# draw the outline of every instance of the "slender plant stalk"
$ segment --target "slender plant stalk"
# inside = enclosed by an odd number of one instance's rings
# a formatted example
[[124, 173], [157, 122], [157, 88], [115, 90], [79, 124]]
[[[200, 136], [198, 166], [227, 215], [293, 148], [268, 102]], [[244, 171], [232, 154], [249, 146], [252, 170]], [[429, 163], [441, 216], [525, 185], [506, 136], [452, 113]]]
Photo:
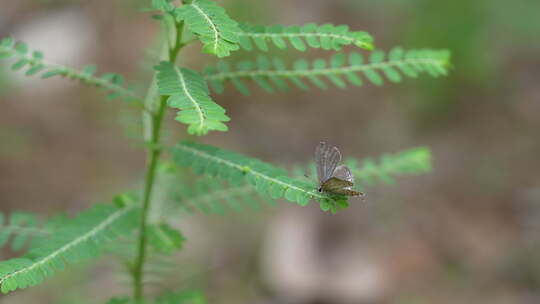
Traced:
[[[159, 100], [159, 105], [157, 111], [151, 115], [151, 134], [148, 149], [148, 157], [143, 202], [139, 230], [137, 254], [132, 270], [133, 280], [133, 298], [136, 303], [142, 303], [143, 299], [143, 290], [144, 262], [145, 264], [147, 242], [145, 233], [146, 229], [148, 216], [152, 193], [156, 177], [157, 165], [162, 152], [160, 148], [161, 130], [162, 123], [166, 110], [167, 96], [162, 96]], [[168, 44], [168, 56], [167, 61], [175, 63], [179, 52], [186, 43], [182, 43], [183, 22], [175, 22], [174, 25], [176, 33], [173, 45]]]

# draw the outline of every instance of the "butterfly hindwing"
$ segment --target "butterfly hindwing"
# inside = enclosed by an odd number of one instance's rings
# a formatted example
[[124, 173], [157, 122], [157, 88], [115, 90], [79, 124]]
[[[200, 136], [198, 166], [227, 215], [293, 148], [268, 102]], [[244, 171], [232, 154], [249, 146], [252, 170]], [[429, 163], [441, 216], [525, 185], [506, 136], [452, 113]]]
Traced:
[[343, 188], [334, 192], [332, 192], [339, 195], [350, 196], [361, 196], [365, 195], [361, 192], [348, 188]]
[[354, 184], [351, 182], [334, 177], [331, 177], [331, 178], [325, 181], [321, 186], [322, 190], [326, 192], [330, 192], [332, 193], [338, 190], [342, 189], [346, 187], [350, 187]]
[[332, 177], [321, 185], [321, 189], [325, 192], [335, 194], [349, 196], [357, 196], [362, 195], [362, 193], [353, 189], [352, 190], [353, 183], [350, 181], [344, 180], [336, 177]]
[[332, 177], [335, 177], [339, 179], [348, 181], [354, 184], [354, 177], [351, 171], [348, 167], [344, 165], [339, 165], [334, 171], [332, 175]]

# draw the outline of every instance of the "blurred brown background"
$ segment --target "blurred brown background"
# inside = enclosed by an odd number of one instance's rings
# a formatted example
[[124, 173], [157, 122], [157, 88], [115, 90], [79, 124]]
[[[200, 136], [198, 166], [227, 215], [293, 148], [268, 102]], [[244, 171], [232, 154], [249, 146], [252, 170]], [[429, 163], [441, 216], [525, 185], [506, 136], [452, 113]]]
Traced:
[[[220, 217], [192, 216], [179, 221], [188, 240], [166, 282], [154, 283], [152, 290], [194, 287], [204, 289], [211, 303], [407, 303], [538, 303], [540, 299], [540, 251], [537, 233], [540, 226], [540, 144], [538, 140], [540, 124], [540, 1], [530, 0], [515, 2], [499, 0], [453, 1], [410, 0], [291, 0], [267, 1], [229, 0], [220, 1], [237, 21], [270, 24], [303, 24], [309, 22], [343, 24], [373, 34], [377, 47], [385, 50], [401, 44], [404, 48], [450, 48], [453, 66], [449, 77], [434, 79], [427, 76], [377, 88], [368, 84], [361, 88], [298, 91], [269, 95], [254, 86], [250, 97], [244, 97], [230, 88], [215, 100], [226, 108], [231, 118], [229, 133], [214, 133], [200, 140], [285, 165], [309, 160], [319, 139], [327, 139], [340, 147], [344, 155], [361, 158], [423, 145], [432, 148], [435, 170], [427, 175], [400, 179], [397, 185], [369, 188], [367, 202], [353, 201], [351, 208], [334, 216], [322, 214], [314, 204], [304, 208], [283, 203], [268, 213], [247, 213]], [[49, 215], [64, 211], [72, 215], [98, 201], [105, 201], [118, 191], [135, 187], [144, 171], [144, 154], [133, 139], [139, 129], [139, 115], [120, 101], [106, 102], [102, 92], [62, 79], [42, 81], [0, 68], [0, 211], [24, 210]], [[145, 1], [110, 1], [22, 0], [0, 3], [0, 36], [11, 35], [44, 52], [47, 60], [78, 67], [95, 62], [101, 72], [117, 71], [133, 82], [147, 82], [152, 61], [149, 46], [156, 42], [157, 23], [138, 11]], [[103, 303], [108, 297], [129, 292], [129, 284], [119, 283], [116, 262], [104, 259], [98, 264], [76, 266], [39, 286], [0, 297], [0, 303]], [[199, 53], [198, 45], [186, 49], [181, 56], [186, 66], [201, 67], [213, 59]], [[170, 115], [167, 126], [170, 138], [183, 133], [185, 126], [175, 123]], [[280, 56], [329, 56], [323, 52], [299, 53], [291, 51]], [[10, 252], [3, 252], [2, 259], [15, 255]]]

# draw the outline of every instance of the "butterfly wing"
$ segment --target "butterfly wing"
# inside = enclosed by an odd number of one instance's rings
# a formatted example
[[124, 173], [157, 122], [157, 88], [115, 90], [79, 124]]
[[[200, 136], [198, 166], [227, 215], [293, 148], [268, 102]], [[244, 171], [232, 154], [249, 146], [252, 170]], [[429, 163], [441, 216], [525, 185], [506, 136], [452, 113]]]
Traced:
[[321, 187], [323, 191], [340, 195], [351, 196], [359, 196], [364, 194], [351, 188], [354, 184], [354, 177], [351, 172], [349, 168], [344, 165], [341, 165], [336, 168], [331, 177], [322, 184]]
[[347, 187], [334, 191], [333, 193], [340, 195], [349, 196], [362, 196], [365, 194], [363, 193]]
[[321, 187], [324, 192], [341, 195], [348, 196], [359, 196], [363, 195], [363, 193], [355, 190], [352, 188], [353, 184], [349, 181], [344, 180], [334, 177], [332, 177], [323, 183]]
[[321, 142], [317, 145], [315, 153], [315, 160], [316, 164], [319, 183], [321, 185], [330, 178], [331, 178], [338, 164], [341, 160], [341, 155], [337, 147], [328, 145], [326, 142]]
[[344, 165], [339, 165], [334, 171], [332, 175], [332, 177], [335, 177], [342, 180], [348, 181], [353, 184], [354, 184], [354, 177], [351, 171], [348, 167]]
[[335, 193], [335, 191], [339, 190], [346, 187], [350, 187], [354, 185], [351, 182], [334, 177], [331, 177], [322, 184], [321, 187], [323, 191], [331, 193]]

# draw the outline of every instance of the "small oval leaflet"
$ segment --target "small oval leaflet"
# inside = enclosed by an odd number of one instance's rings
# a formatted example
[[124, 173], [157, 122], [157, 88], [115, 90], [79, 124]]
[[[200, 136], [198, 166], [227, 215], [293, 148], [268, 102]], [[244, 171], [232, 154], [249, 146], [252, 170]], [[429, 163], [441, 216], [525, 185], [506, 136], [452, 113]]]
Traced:
[[341, 160], [341, 153], [337, 147], [329, 145], [325, 142], [321, 141], [317, 146], [315, 152], [315, 159], [319, 184], [318, 192], [324, 192], [332, 194], [347, 196], [363, 196], [363, 193], [353, 189], [354, 181], [353, 175], [348, 167], [342, 164], [338, 166]]

